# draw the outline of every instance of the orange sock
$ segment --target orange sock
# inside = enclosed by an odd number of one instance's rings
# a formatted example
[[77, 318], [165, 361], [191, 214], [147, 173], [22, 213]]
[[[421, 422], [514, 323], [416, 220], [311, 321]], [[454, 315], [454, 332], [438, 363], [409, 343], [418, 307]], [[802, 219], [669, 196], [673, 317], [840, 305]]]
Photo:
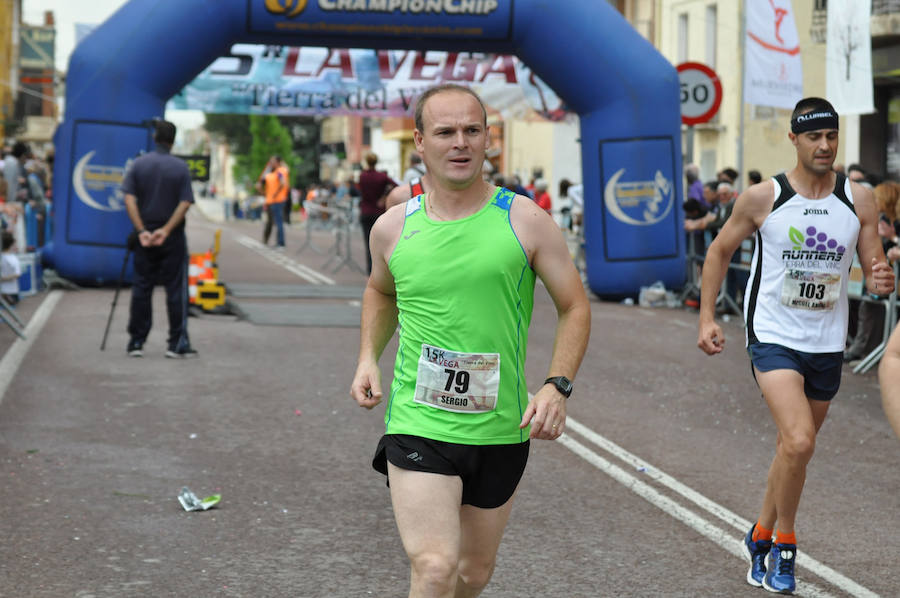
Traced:
[[797, 545], [796, 536], [794, 532], [787, 534], [784, 533], [780, 531], [776, 531], [776, 537], [775, 544], [784, 544]]
[[767, 529], [761, 526], [759, 522], [757, 522], [753, 532], [751, 540], [755, 542], [761, 540], [767, 541], [772, 540], [773, 530]]

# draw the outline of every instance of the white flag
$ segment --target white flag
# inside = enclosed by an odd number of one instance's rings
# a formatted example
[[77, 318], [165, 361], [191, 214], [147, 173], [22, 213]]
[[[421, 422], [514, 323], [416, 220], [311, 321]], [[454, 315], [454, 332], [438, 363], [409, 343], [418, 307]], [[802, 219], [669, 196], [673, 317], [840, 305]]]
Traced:
[[829, 0], [827, 10], [826, 97], [833, 105], [839, 114], [864, 114], [874, 112], [870, 30], [871, 0]]
[[791, 0], [745, 0], [746, 24], [744, 91], [744, 103], [790, 109], [803, 97], [802, 66], [799, 43]]

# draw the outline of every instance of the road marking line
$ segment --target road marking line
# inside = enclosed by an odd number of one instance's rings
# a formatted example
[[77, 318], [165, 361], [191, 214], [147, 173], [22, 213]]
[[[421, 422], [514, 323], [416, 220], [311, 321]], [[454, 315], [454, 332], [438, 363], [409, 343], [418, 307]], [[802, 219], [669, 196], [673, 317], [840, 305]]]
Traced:
[[0, 361], [0, 402], [1, 404], [6, 392], [23, 360], [49, 318], [56, 305], [62, 297], [63, 293], [59, 290], [54, 290], [49, 293], [35, 312], [26, 327], [24, 332], [27, 338], [23, 340], [19, 336]]
[[[645, 476], [670, 489], [743, 533], [750, 528], [751, 522], [741, 517], [690, 488], [570, 417], [566, 418], [566, 427], [583, 436], [590, 442], [640, 471]], [[667, 512], [670, 507], [662, 505], [671, 501], [641, 480], [609, 462], [576, 441], [563, 435], [560, 439], [565, 446], [645, 499]], [[851, 595], [866, 598], [877, 598], [877, 594], [802, 552], [797, 553], [797, 564]], [[740, 544], [741, 540], [728, 536], [729, 542], [727, 546], [714, 535], [695, 526], [685, 518], [672, 512], [675, 517], [743, 559]], [[803, 596], [828, 596], [814, 585], [803, 583]], [[718, 533], [725, 533], [701, 519], [702, 523]], [[648, 491], [659, 496], [663, 500], [657, 501]], [[697, 517], [693, 512], [687, 511], [690, 515]]]
[[288, 270], [302, 278], [313, 284], [320, 284], [335, 285], [336, 281], [329, 277], [315, 270], [310, 267], [295, 261], [283, 253], [272, 250], [258, 241], [243, 235], [237, 237], [237, 242], [246, 247], [257, 252], [264, 257]]

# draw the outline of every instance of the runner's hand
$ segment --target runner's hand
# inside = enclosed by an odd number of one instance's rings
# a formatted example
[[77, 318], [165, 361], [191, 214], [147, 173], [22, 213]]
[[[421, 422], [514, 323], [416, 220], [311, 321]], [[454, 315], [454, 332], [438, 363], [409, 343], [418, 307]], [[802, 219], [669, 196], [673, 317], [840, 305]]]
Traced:
[[525, 428], [531, 422], [530, 439], [541, 439], [554, 440], [561, 436], [565, 428], [566, 412], [566, 398], [553, 385], [545, 384], [532, 399], [527, 407], [520, 424], [520, 429]]
[[709, 355], [713, 355], [719, 353], [724, 349], [725, 341], [724, 333], [719, 325], [713, 321], [707, 323], [701, 322], [699, 328], [698, 347]]
[[872, 258], [871, 279], [868, 283], [870, 292], [879, 295], [889, 295], [894, 289], [894, 270], [885, 262], [877, 262], [877, 258]]
[[376, 364], [367, 364], [361, 363], [358, 368], [351, 386], [350, 395], [360, 406], [369, 409], [373, 408], [380, 403], [383, 395], [381, 388], [380, 371]]

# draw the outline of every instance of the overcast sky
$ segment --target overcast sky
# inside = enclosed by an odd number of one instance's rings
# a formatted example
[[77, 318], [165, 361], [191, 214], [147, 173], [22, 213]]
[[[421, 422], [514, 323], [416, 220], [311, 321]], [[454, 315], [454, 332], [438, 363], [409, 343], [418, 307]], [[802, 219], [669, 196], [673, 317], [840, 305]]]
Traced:
[[[53, 11], [55, 19], [56, 37], [56, 69], [65, 72], [68, 68], [69, 57], [74, 49], [75, 41], [75, 23], [98, 25], [103, 22], [128, 0], [23, 0], [23, 22], [30, 25], [43, 25], [45, 11]], [[202, 113], [195, 111], [169, 111], [166, 116], [180, 128], [193, 128], [203, 123]]]
[[44, 21], [44, 13], [49, 10], [54, 12], [56, 27], [56, 64], [57, 70], [66, 71], [69, 57], [74, 48], [75, 40], [75, 23], [99, 24], [104, 21], [126, 2], [126, 0], [92, 0], [88, 1], [68, 0], [23, 0], [23, 22], [32, 25], [42, 25]]

